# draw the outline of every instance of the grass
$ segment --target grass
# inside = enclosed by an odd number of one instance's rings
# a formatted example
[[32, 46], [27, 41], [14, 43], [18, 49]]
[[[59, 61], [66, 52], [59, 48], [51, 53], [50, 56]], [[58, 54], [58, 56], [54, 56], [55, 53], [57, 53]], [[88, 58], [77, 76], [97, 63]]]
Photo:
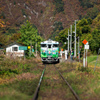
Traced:
[[[100, 67], [100, 56], [99, 54], [98, 59], [97, 59], [97, 55], [92, 55], [88, 57], [87, 58], [88, 64], [90, 65], [94, 65], [94, 67], [96, 63], [96, 66]], [[97, 60], [97, 64], [96, 61], [96, 59]]]
[[37, 86], [38, 80], [36, 79], [32, 80], [27, 80], [15, 81], [12, 83], [0, 85], [0, 92], [1, 90], [0, 95], [1, 100], [27, 100], [32, 98], [35, 90]]
[[[22, 61], [12, 59], [12, 60], [7, 59], [3, 57], [1, 58], [3, 62], [0, 62], [0, 99], [3, 100], [28, 100], [32, 99], [35, 90], [39, 81], [40, 77], [41, 74], [44, 67], [43, 65], [37, 64], [41, 62], [39, 61], [38, 63], [36, 59], [30, 59], [29, 59], [25, 61], [21, 60]], [[57, 64], [56, 66], [61, 73], [62, 73], [64, 77], [72, 87], [76, 93], [77, 93], [81, 100], [92, 100], [92, 98], [95, 98], [95, 100], [99, 100], [100, 96], [100, 92], [99, 94], [100, 88], [100, 68], [98, 65], [94, 73], [94, 65], [91, 65], [92, 62], [96, 61], [96, 56], [94, 55], [95, 56], [90, 56], [88, 57], [89, 65], [88, 63], [88, 68], [83, 68], [82, 65], [84, 64], [75, 62], [73, 63], [69, 63], [65, 62]], [[41, 84], [39, 95], [39, 100], [45, 99], [49, 100], [53, 100], [55, 99], [60, 100], [58, 99], [63, 98], [63, 100], [70, 99], [70, 100], [74, 100], [71, 92], [67, 85], [62, 80], [60, 76], [56, 70], [55, 70], [54, 66], [50, 64], [51, 65], [47, 65], [45, 74], [44, 75], [43, 81]], [[64, 95], [62, 98], [62, 94]], [[100, 62], [97, 63], [100, 64]], [[36, 60], [36, 63], [35, 61]]]
[[[68, 82], [72, 87], [76, 93], [77, 93], [81, 100], [92, 100], [92, 98], [95, 98], [95, 100], [99, 100], [100, 96], [99, 97], [100, 93], [99, 94], [100, 86], [100, 70], [98, 66], [95, 72], [95, 74], [93, 68], [88, 66], [88, 68], [83, 68], [81, 63], [80, 67], [77, 63], [75, 64], [73, 62], [73, 67], [69, 66], [69, 63], [67, 66], [67, 62], [65, 65], [68, 67], [66, 67], [67, 73], [66, 71], [62, 71], [65, 69], [63, 64], [63, 67], [61, 63], [60, 66], [59, 70], [63, 72], [63, 76], [65, 77]], [[90, 56], [90, 62], [94, 61], [95, 59], [93, 58], [92, 60]], [[68, 92], [67, 97], [70, 96], [70, 92], [69, 94]], [[73, 68], [74, 68], [76, 69], [73, 70], [69, 70]], [[76, 65], [76, 67], [74, 66]]]
[[3, 61], [0, 61], [0, 100], [28, 100], [33, 98], [34, 92], [36, 88], [39, 81], [40, 75], [42, 71], [42, 69], [40, 65], [38, 65], [38, 61], [35, 62], [36, 58], [32, 58], [24, 60], [17, 59], [13, 59], [7, 58], [4, 56], [0, 56], [0, 59]]

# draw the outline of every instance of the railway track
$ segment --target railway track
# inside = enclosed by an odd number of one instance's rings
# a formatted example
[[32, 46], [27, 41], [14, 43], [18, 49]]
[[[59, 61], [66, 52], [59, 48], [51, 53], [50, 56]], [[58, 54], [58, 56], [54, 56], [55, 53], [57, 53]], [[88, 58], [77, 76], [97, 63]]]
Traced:
[[[55, 74], [54, 73], [59, 73], [59, 75], [58, 76], [60, 76], [63, 79], [63, 84], [67, 83], [66, 84], [69, 88], [72, 93], [75, 100], [80, 100], [80, 98], [78, 96], [67, 81], [63, 76], [59, 70], [58, 69], [55, 65], [48, 65], [48, 67], [50, 69], [50, 71], [47, 72], [47, 71], [45, 72], [45, 70], [47, 65], [46, 64], [43, 70], [41, 77], [40, 78], [38, 85], [34, 94], [34, 96], [32, 100], [38, 100], [38, 94], [39, 94], [40, 84], [42, 88], [42, 85], [41, 85], [42, 79], [43, 79], [44, 73], [46, 73], [46, 76], [48, 76], [49, 75], [49, 73], [47, 73], [53, 70], [54, 72], [51, 73], [54, 74], [54, 75], [51, 75], [52, 77], [51, 78], [55, 80], [60, 80], [60, 83], [55, 81], [56, 82], [56, 84], [51, 82], [48, 82], [49, 85], [51, 83], [51, 84], [55, 84], [51, 87], [54, 88], [54, 85], [57, 85], [62, 83], [62, 80], [57, 78], [57, 76], [55, 76]], [[60, 93], [60, 95], [62, 95], [62, 98], [64, 98], [64, 100], [67, 100], [63, 97], [63, 94], [65, 94], [65, 91], [66, 91], [67, 94], [67, 91], [66, 90], [64, 90], [65, 88], [62, 90], [62, 88], [61, 88], [62, 94]], [[50, 66], [52, 66], [51, 69], [50, 69]], [[54, 92], [54, 94], [58, 95]], [[51, 100], [53, 100], [53, 98]], [[56, 100], [56, 99], [54, 99], [54, 100]], [[58, 91], [57, 92], [59, 93]], [[60, 99], [63, 100], [63, 99]], [[51, 70], [51, 69], [53, 69]], [[64, 83], [64, 82], [66, 82]], [[45, 95], [44, 96], [45, 97]], [[45, 100], [43, 99], [43, 100]], [[53, 76], [54, 76], [54, 77]], [[56, 77], [56, 78], [55, 78]], [[54, 89], [53, 89], [54, 90]], [[64, 91], [64, 92], [63, 92]], [[49, 92], [48, 92], [49, 93]], [[59, 95], [59, 94], [58, 94]], [[61, 97], [61, 96], [60, 96]], [[55, 98], [55, 97], [54, 97]], [[47, 99], [46, 99], [47, 100]], [[58, 99], [59, 100], [59, 99]]]
[[38, 85], [34, 94], [34, 96], [32, 100], [37, 100], [38, 96], [39, 89], [42, 81], [45, 70], [46, 66], [46, 64], [43, 70], [42, 74], [39, 81]]

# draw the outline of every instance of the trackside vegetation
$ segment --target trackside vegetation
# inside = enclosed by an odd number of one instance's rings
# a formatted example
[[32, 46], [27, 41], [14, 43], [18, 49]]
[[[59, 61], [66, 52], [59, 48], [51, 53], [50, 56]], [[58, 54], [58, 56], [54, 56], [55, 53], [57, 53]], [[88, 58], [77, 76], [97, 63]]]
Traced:
[[32, 98], [34, 94], [34, 92], [36, 88], [41, 74], [42, 68], [42, 66], [37, 64], [38, 62], [39, 64], [38, 60], [38, 58], [36, 62], [33, 57], [33, 59], [28, 59], [24, 60], [23, 58], [21, 59], [17, 58], [17, 59], [6, 58], [5, 56], [0, 56], [0, 99], [3, 100], [27, 100]]
[[[100, 23], [99, 18], [100, 20], [100, 14], [98, 14], [98, 16], [96, 18], [92, 20], [91, 18], [86, 18], [88, 19], [84, 18], [82, 19], [77, 21], [77, 23], [76, 28], [77, 26], [76, 33], [77, 36], [76, 37], [80, 36], [79, 37], [80, 40], [79, 43], [81, 47], [82, 45], [81, 52], [83, 55], [84, 44], [82, 42], [85, 38], [88, 42], [90, 46], [89, 51], [90, 49], [89, 53], [90, 52], [93, 54], [97, 54], [100, 47]], [[68, 28], [64, 28], [66, 29], [60, 31], [58, 35], [55, 37], [56, 41], [58, 41], [62, 43], [63, 44], [62, 48], [66, 49], [68, 44], [67, 42], [68, 42], [66, 38], [67, 36], [68, 38]], [[75, 31], [75, 26], [73, 23], [72, 31]], [[73, 41], [71, 42], [74, 42], [74, 34], [72, 34], [72, 37]], [[74, 44], [72, 44], [73, 49], [72, 47], [73, 50], [74, 48]], [[69, 30], [70, 32], [70, 27]], [[66, 41], [66, 45], [65, 43]]]
[[[25, 59], [10, 59], [4, 56], [0, 56], [0, 98], [3, 100], [25, 100], [32, 99], [36, 88], [40, 78], [44, 65], [41, 64], [41, 59], [37, 58], [32, 58], [24, 60]], [[94, 73], [94, 64], [92, 64], [90, 63], [96, 61], [96, 56], [91, 55], [93, 56], [88, 57], [88, 67], [83, 68], [83, 64], [82, 63], [74, 62], [67, 62], [69, 61], [58, 63], [60, 64], [56, 64], [56, 66], [63, 76], [69, 83], [80, 98], [82, 100], [91, 100], [92, 98], [96, 98], [94, 99], [97, 100], [100, 98], [100, 92], [99, 94], [100, 87], [99, 89], [100, 83], [99, 84], [100, 78], [100, 64], [99, 60]], [[52, 100], [60, 98], [66, 99], [75, 99], [68, 87], [62, 80], [55, 68], [53, 64], [49, 64], [51, 65], [47, 65], [45, 74], [44, 75], [43, 81], [40, 88], [39, 96], [39, 100], [44, 99]], [[97, 58], [100, 59], [100, 56]], [[63, 98], [62, 96], [63, 94]]]

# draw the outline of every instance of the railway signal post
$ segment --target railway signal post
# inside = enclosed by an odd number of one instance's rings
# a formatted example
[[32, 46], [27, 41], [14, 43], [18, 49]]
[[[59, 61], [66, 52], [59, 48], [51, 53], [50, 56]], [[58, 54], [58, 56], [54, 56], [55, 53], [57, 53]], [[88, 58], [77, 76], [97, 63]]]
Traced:
[[68, 51], [66, 49], [65, 52], [65, 60], [67, 60]]
[[83, 63], [83, 67], [85, 67], [85, 48], [86, 50], [86, 67], [87, 65], [87, 51], [89, 48], [88, 41], [87, 40], [83, 40], [84, 48], [84, 54]]

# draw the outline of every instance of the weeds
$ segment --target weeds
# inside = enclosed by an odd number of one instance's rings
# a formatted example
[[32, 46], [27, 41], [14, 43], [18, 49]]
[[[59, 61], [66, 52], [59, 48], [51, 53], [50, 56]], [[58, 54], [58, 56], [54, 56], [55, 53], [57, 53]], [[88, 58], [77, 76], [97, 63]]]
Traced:
[[[27, 80], [15, 81], [12, 83], [0, 85], [0, 91], [2, 91], [2, 97], [1, 95], [0, 93], [0, 98], [3, 100], [29, 100], [29, 97], [31, 99], [32, 98], [37, 86], [38, 80], [39, 79], [36, 79], [32, 80]], [[6, 89], [6, 93], [5, 91]]]
[[87, 67], [80, 66], [82, 67], [80, 67], [79, 65], [78, 70], [84, 72], [88, 72], [88, 73], [92, 70]]

